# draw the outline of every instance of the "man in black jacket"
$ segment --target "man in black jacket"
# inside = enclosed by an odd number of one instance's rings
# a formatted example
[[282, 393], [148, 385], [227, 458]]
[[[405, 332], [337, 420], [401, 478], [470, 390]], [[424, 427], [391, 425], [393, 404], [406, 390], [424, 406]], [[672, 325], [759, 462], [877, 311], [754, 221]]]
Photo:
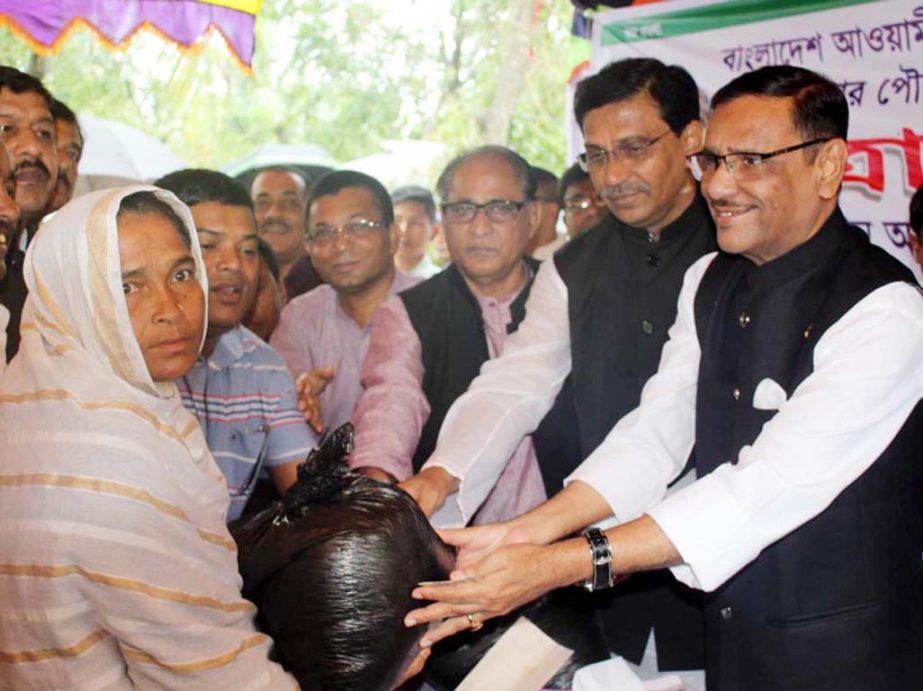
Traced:
[[[565, 478], [597, 447], [616, 422], [638, 404], [643, 384], [654, 373], [676, 313], [676, 301], [686, 269], [715, 246], [714, 226], [685, 158], [700, 149], [703, 135], [697, 85], [685, 70], [649, 58], [616, 61], [578, 85], [574, 109], [584, 135], [586, 151], [580, 159], [610, 212], [602, 222], [570, 242], [538, 271], [523, 323], [499, 361], [490, 364], [448, 415], [436, 449], [420, 473], [403, 485], [428, 513], [443, 505], [462, 514], [459, 523], [466, 523], [494, 485], [504, 461], [525, 435], [532, 434], [548, 496], [561, 490]], [[701, 609], [688, 590], [664, 571], [632, 579], [602, 597], [610, 649], [633, 662], [641, 662], [653, 631], [659, 670], [702, 669], [703, 643]], [[502, 384], [492, 381], [489, 372], [506, 379]]]

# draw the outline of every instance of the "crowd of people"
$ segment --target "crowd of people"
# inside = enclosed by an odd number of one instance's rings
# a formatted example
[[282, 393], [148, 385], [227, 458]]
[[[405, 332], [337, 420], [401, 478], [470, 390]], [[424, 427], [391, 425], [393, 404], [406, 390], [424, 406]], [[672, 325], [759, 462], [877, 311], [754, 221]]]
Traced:
[[[616, 60], [579, 84], [573, 105], [586, 150], [559, 178], [504, 146], [484, 145], [457, 154], [432, 185], [387, 189], [369, 174], [339, 169], [311, 179], [296, 167], [259, 169], [248, 186], [215, 170], [185, 169], [145, 184], [72, 196], [84, 141], [77, 116], [28, 73], [0, 66], [0, 260], [0, 497], [0, 687], [17, 689], [164, 688], [334, 688], [348, 649], [301, 665], [292, 653], [346, 617], [356, 641], [368, 640], [378, 583], [398, 583], [385, 611], [416, 631], [390, 659], [344, 665], [370, 688], [392, 688], [423, 671], [432, 651], [462, 632], [476, 641], [489, 620], [523, 611], [539, 597], [577, 584], [554, 606], [592, 613], [591, 635], [645, 678], [676, 671], [691, 690], [875, 690], [915, 688], [923, 677], [923, 296], [912, 271], [847, 222], [838, 204], [847, 158], [849, 108], [840, 87], [818, 73], [791, 66], [766, 67], [737, 77], [713, 95], [707, 128], [693, 75], [653, 58]], [[261, 584], [278, 577], [257, 622], [253, 594], [242, 588], [234, 536], [268, 525], [264, 509], [306, 494], [339, 497], [323, 510], [297, 504], [305, 542], [389, 525], [354, 564], [347, 549], [296, 550], [281, 508], [240, 567]], [[347, 458], [355, 492], [306, 488], [327, 481], [304, 459], [346, 422], [355, 427]], [[385, 573], [405, 568], [389, 516], [396, 508], [425, 537], [407, 548], [427, 564], [423, 578], [448, 577], [447, 550], [421, 518], [427, 517], [457, 554], [450, 580], [405, 585]], [[334, 606], [326, 596], [285, 605], [297, 588], [273, 571], [292, 561], [306, 563], [317, 584], [343, 578], [353, 589]], [[911, 199], [909, 245], [923, 268], [923, 187]], [[286, 639], [282, 656], [267, 633]]]

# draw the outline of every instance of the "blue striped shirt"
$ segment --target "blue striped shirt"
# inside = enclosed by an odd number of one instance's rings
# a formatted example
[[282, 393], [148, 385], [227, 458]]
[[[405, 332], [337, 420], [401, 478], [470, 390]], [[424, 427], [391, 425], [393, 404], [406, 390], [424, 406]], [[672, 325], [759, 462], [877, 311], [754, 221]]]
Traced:
[[231, 502], [227, 521], [238, 518], [253, 489], [260, 470], [304, 459], [317, 440], [298, 409], [292, 378], [282, 359], [274, 349], [244, 327], [240, 326], [221, 336], [209, 360], [201, 358], [187, 375], [176, 381], [185, 407], [197, 417], [204, 430], [208, 446], [227, 481]]

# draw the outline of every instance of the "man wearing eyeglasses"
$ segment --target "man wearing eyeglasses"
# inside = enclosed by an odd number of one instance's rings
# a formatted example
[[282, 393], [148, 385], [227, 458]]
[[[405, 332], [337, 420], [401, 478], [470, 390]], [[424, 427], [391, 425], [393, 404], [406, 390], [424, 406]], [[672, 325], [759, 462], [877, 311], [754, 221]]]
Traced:
[[[419, 470], [435, 448], [436, 439], [450, 405], [467, 389], [485, 361], [501, 354], [508, 334], [516, 329], [525, 314], [525, 303], [538, 263], [525, 255], [540, 216], [535, 200], [537, 185], [535, 172], [521, 156], [502, 146], [485, 146], [463, 153], [450, 162], [438, 180], [437, 190], [442, 201], [442, 220], [452, 262], [442, 273], [386, 301], [373, 318], [370, 349], [362, 369], [363, 394], [355, 410], [356, 438], [349, 464], [383, 480], [403, 481]], [[521, 441], [502, 472], [493, 491], [474, 519], [478, 523], [509, 519], [539, 505], [546, 497], [530, 437]]]
[[[923, 523], [919, 520], [923, 499], [923, 361], [923, 297], [910, 271], [846, 221], [837, 204], [847, 158], [848, 105], [837, 84], [803, 68], [776, 65], [743, 75], [716, 92], [705, 147], [694, 156], [724, 253], [705, 256], [689, 270], [679, 301], [678, 316], [656, 375], [647, 383], [639, 407], [621, 421], [560, 494], [518, 522], [446, 536], [453, 543], [470, 546], [459, 559], [466, 582], [441, 588], [419, 588], [416, 597], [446, 601], [407, 615], [410, 622], [479, 612], [478, 620], [519, 605], [552, 588], [584, 581], [603, 588], [618, 576], [663, 566], [694, 587], [711, 592], [705, 613], [708, 687], [727, 690], [873, 691], [919, 687], [923, 672]], [[698, 481], [664, 499], [666, 484], [682, 467], [694, 444]], [[619, 526], [548, 545], [608, 516], [616, 516]], [[514, 535], [521, 544], [472, 561], [478, 546], [509, 543]], [[458, 616], [453, 626], [464, 629], [468, 616]]]
[[326, 174], [313, 187], [307, 203], [307, 229], [308, 249], [312, 264], [326, 283], [290, 301], [282, 311], [279, 324], [271, 337], [271, 344], [279, 351], [296, 381], [305, 417], [318, 433], [331, 430], [351, 419], [354, 407], [361, 393], [360, 368], [368, 348], [371, 318], [376, 309], [390, 296], [419, 281], [395, 270], [393, 256], [399, 238], [390, 195], [378, 180], [359, 172], [344, 170]]
[[561, 207], [564, 211], [564, 221], [568, 238], [572, 239], [576, 237], [599, 224], [608, 213], [608, 209], [599, 197], [587, 172], [578, 164], [574, 164], [565, 171], [561, 178], [558, 190], [559, 202]]
[[[531, 433], [548, 496], [561, 490], [565, 478], [597, 447], [617, 421], [637, 405], [644, 382], [654, 373], [676, 313], [676, 302], [686, 269], [715, 246], [714, 226], [685, 158], [700, 149], [703, 135], [697, 86], [686, 70], [651, 59], [629, 59], [613, 63], [579, 84], [574, 107], [587, 147], [582, 159], [594, 186], [610, 212], [599, 225], [569, 242], [539, 270], [527, 306], [527, 315], [499, 358], [485, 364], [481, 374], [447, 414], [435, 451], [419, 473], [403, 484], [428, 514], [441, 507], [438, 517], [445, 524], [466, 525], [493, 489], [506, 461], [524, 437]], [[635, 578], [614, 591], [594, 598], [604, 609], [609, 648], [630, 661], [661, 670], [702, 670], [701, 606], [667, 572]], [[539, 425], [549, 414], [556, 422]]]

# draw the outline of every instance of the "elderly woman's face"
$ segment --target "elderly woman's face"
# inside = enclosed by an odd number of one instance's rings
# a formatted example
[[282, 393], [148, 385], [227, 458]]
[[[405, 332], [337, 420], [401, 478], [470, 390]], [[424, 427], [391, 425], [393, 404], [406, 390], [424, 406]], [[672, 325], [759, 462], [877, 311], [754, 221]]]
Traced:
[[170, 220], [158, 213], [137, 214], [128, 212], [118, 218], [119, 248], [123, 287], [134, 334], [138, 342], [148, 369], [154, 381], [173, 380], [186, 374], [196, 361], [204, 327], [204, 294], [196, 278], [196, 267], [192, 253]]

